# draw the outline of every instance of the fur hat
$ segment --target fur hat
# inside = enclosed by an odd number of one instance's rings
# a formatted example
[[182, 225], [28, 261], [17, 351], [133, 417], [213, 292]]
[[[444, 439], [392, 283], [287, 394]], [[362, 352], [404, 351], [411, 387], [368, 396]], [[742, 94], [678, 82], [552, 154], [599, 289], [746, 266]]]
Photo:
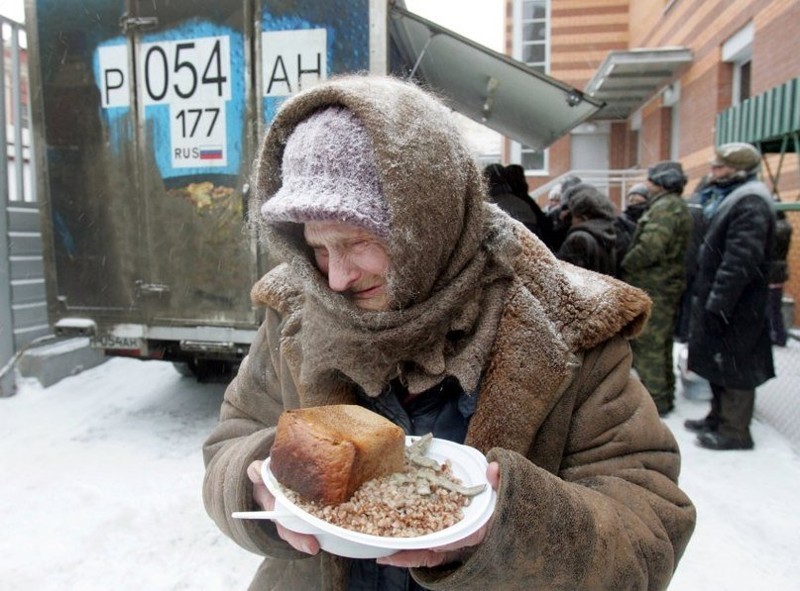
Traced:
[[319, 110], [297, 125], [286, 142], [282, 164], [283, 185], [273, 197], [264, 202], [260, 212], [266, 222], [302, 222], [336, 220], [361, 227], [384, 239], [389, 237], [389, 214], [378, 176], [376, 160], [372, 142], [363, 124], [349, 109], [333, 106]]
[[759, 166], [761, 158], [760, 152], [751, 144], [740, 142], [735, 142], [718, 146], [715, 151], [715, 157], [710, 164], [713, 166], [727, 166], [736, 170], [753, 171]]
[[565, 177], [561, 184], [561, 200], [562, 206], [566, 207], [568, 203], [572, 189], [583, 181], [579, 177], [572, 175]]
[[613, 206], [607, 196], [602, 193], [593, 185], [586, 183], [580, 183], [570, 188], [568, 207], [573, 217], [579, 217], [585, 219], [613, 219], [614, 215], [614, 211]]
[[659, 186], [666, 190], [681, 193], [687, 182], [687, 178], [684, 173], [680, 162], [672, 161], [663, 161], [651, 166], [648, 170], [648, 180], [654, 184]]
[[528, 193], [529, 189], [523, 166], [517, 164], [510, 164], [505, 167], [505, 175], [510, 186], [513, 194], [526, 198], [530, 195]]

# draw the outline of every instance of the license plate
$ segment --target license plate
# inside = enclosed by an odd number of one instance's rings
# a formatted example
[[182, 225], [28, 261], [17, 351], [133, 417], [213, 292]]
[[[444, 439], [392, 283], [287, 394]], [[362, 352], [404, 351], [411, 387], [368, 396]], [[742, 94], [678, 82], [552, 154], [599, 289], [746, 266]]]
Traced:
[[95, 336], [91, 340], [91, 345], [93, 348], [108, 349], [140, 350], [143, 346], [142, 339], [131, 337], [122, 337], [111, 335]]

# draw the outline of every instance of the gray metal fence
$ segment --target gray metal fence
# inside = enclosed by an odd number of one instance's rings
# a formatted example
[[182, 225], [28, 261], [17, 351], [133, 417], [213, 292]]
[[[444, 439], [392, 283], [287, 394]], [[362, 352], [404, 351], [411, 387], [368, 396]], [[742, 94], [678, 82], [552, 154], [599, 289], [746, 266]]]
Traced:
[[787, 207], [785, 214], [793, 229], [789, 257], [789, 280], [784, 286], [784, 313], [791, 336], [785, 347], [774, 347], [773, 352], [777, 377], [758, 388], [756, 402], [756, 415], [764, 421], [774, 427], [788, 438], [796, 451], [800, 452], [800, 327], [796, 321], [800, 312], [800, 256], [800, 210], [796, 202], [800, 199], [797, 195], [784, 201], [794, 200], [794, 203], [783, 203]]
[[0, 62], [0, 96], [4, 97], [0, 105], [0, 145], [4, 146], [5, 156], [0, 158], [0, 373], [0, 395], [7, 395], [13, 392], [13, 372], [2, 371], [18, 351], [35, 340], [50, 334], [47, 312], [39, 212], [36, 200], [33, 170], [28, 89], [26, 38], [24, 25], [0, 16], [3, 56]]

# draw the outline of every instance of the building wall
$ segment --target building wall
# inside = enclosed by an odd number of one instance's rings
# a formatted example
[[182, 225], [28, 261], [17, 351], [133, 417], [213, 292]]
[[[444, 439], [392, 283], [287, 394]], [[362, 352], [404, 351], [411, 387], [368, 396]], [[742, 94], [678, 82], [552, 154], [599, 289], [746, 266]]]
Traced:
[[756, 28], [761, 33], [756, 35], [754, 52], [758, 57], [758, 66], [754, 71], [754, 83], [758, 88], [767, 89], [797, 76], [800, 69], [798, 57], [800, 50], [800, 37], [797, 33], [800, 22], [800, 3], [795, 0], [785, 0], [781, 2], [771, 2], [769, 6], [756, 14]]
[[629, 20], [627, 0], [551, 0], [551, 53], [550, 74], [556, 78], [579, 89], [584, 87], [594, 74], [598, 66], [611, 50], [628, 49], [628, 24]]
[[629, 7], [630, 20], [629, 24], [630, 36], [630, 47], [643, 47], [647, 45], [646, 40], [656, 26], [661, 17], [672, 3], [672, 0], [630, 0]]
[[[551, 55], [549, 75], [579, 89], [584, 88], [609, 51], [627, 49], [629, 42], [629, 25], [628, 0], [552, 0], [550, 17]], [[529, 184], [532, 190], [570, 171], [570, 139], [568, 135], [549, 147], [548, 175], [529, 178]], [[511, 20], [513, 0], [508, 0], [507, 19]], [[611, 163], [616, 162], [613, 149], [609, 154]], [[509, 38], [508, 53], [512, 50]]]
[[[800, 74], [800, 37], [795, 32], [800, 19], [800, 3], [795, 0], [681, 0], [551, 0], [551, 52], [550, 75], [579, 89], [584, 88], [610, 51], [647, 47], [680, 46], [691, 48], [694, 53], [694, 63], [676, 78], [681, 92], [679, 156], [691, 178], [696, 181], [704, 174], [713, 152], [715, 116], [731, 106], [733, 65], [720, 61], [724, 42], [751, 20], [754, 24], [752, 95], [758, 94]], [[669, 155], [669, 149], [665, 150], [661, 116], [652, 121], [652, 110], [661, 108], [661, 96], [656, 96], [641, 109], [649, 118], [647, 126], [656, 125], [658, 130], [645, 129], [640, 133], [642, 162], [636, 162], [636, 150], [630, 150], [626, 166], [646, 166]], [[531, 179], [532, 189], [569, 170], [569, 149], [556, 149], [551, 148], [548, 177]], [[781, 184], [785, 191], [795, 195], [800, 188], [796, 161], [784, 163], [784, 174]], [[507, 0], [507, 52], [512, 52], [513, 0]], [[618, 141], [619, 137], [612, 134], [611, 141]], [[617, 148], [610, 146], [610, 154]]]

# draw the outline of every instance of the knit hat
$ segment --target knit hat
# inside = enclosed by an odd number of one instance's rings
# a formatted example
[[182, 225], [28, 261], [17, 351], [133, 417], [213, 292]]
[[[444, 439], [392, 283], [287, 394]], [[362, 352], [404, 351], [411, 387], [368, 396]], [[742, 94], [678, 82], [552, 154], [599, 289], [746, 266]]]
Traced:
[[630, 188], [625, 196], [636, 195], [640, 195], [646, 198], [649, 197], [649, 192], [647, 186], [643, 183], [637, 183]]
[[296, 126], [286, 142], [282, 163], [282, 184], [280, 189], [262, 205], [261, 214], [266, 222], [301, 222], [334, 220], [362, 227], [378, 237], [385, 239], [389, 237], [389, 214], [378, 175], [374, 149], [370, 138], [363, 124], [350, 110], [336, 106], [317, 111]]
[[713, 166], [727, 166], [737, 170], [752, 171], [760, 165], [761, 153], [751, 144], [740, 142], [735, 142], [721, 145], [715, 149], [715, 157], [710, 164]]
[[666, 190], [681, 193], [688, 180], [684, 173], [680, 162], [672, 161], [663, 161], [651, 166], [648, 170], [648, 180], [654, 184], [659, 186]]

